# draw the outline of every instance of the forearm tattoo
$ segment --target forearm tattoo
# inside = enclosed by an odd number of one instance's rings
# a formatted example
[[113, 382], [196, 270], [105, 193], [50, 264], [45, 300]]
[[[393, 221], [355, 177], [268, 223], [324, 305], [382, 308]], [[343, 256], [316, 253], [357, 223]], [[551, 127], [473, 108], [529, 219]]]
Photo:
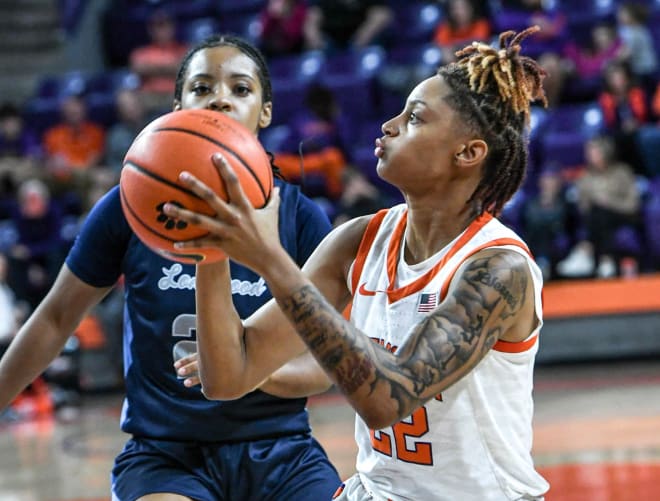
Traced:
[[372, 353], [373, 349], [368, 338], [362, 334], [341, 316], [337, 312], [323, 297], [318, 290], [310, 286], [305, 286], [291, 296], [280, 301], [280, 306], [297, 328], [298, 333], [321, 364], [331, 375], [340, 389], [348, 395], [352, 394], [374, 375], [375, 369]]
[[440, 307], [414, 327], [405, 344], [399, 347], [395, 355], [377, 345], [348, 322], [335, 311], [315, 288], [307, 286], [280, 302], [281, 307], [296, 327], [300, 335], [325, 369], [343, 392], [349, 395], [367, 383], [369, 392], [382, 385], [388, 385], [390, 397], [395, 401], [404, 416], [470, 371], [493, 346], [504, 332], [513, 325], [524, 305], [529, 285], [527, 266], [523, 256], [504, 251], [468, 262], [458, 282]]

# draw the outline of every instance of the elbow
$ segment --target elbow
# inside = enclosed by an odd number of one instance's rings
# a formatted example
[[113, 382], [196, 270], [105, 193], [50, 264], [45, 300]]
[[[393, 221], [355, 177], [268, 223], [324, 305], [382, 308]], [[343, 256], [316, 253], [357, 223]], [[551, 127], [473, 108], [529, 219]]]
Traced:
[[209, 400], [226, 401], [239, 399], [249, 391], [240, 391], [242, 389], [232, 388], [227, 385], [209, 384], [202, 381], [201, 386], [201, 391], [205, 398]]
[[362, 409], [356, 409], [356, 411], [368, 427], [373, 430], [383, 429], [393, 425], [402, 419], [402, 416], [387, 409], [382, 409], [366, 407]]
[[369, 414], [365, 414], [359, 413], [361, 417], [369, 429], [376, 430], [387, 428], [399, 421], [396, 420], [388, 419], [383, 416], [374, 416]]

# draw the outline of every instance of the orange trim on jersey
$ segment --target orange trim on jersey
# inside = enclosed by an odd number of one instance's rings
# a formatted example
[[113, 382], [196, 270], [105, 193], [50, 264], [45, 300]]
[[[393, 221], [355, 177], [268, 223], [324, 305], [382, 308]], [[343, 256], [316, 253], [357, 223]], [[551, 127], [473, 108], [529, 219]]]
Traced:
[[512, 238], [500, 238], [502, 239], [497, 239], [487, 242], [476, 248], [465, 257], [465, 259], [456, 265], [443, 284], [440, 294], [439, 302], [442, 302], [446, 296], [450, 284], [458, 268], [471, 256], [485, 248], [508, 245], [516, 246], [521, 248], [533, 258], [530, 249], [522, 242]]
[[484, 213], [471, 222], [469, 226], [448, 252], [430, 269], [423, 275], [419, 277], [411, 283], [403, 287], [396, 289], [393, 288], [392, 284], [396, 283], [396, 269], [407, 221], [407, 210], [397, 224], [391, 238], [388, 250], [387, 261], [387, 270], [389, 281], [387, 292], [389, 301], [393, 303], [402, 298], [412, 294], [424, 288], [447, 262], [453, 256], [472, 239], [475, 234], [484, 226], [494, 218], [490, 213]]
[[534, 346], [538, 339], [538, 334], [526, 340], [518, 342], [510, 342], [502, 340], [498, 340], [493, 347], [494, 350], [507, 353], [520, 353], [524, 352], [528, 350]]
[[382, 209], [372, 216], [366, 228], [359, 246], [353, 267], [351, 279], [352, 294], [354, 295], [357, 290], [360, 276], [370, 248], [376, 236], [378, 230], [383, 220], [389, 209]]

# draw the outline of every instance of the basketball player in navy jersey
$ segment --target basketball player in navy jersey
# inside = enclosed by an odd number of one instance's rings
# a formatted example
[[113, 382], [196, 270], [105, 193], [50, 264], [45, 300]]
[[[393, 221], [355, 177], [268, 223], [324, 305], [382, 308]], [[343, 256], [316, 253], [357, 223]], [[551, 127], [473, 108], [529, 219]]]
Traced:
[[[125, 291], [124, 332], [124, 354], [126, 395], [121, 416], [121, 429], [131, 436], [112, 469], [112, 500], [126, 501], [313, 500], [329, 499], [341, 481], [320, 445], [311, 437], [305, 398], [282, 398], [310, 392], [309, 384], [303, 389], [287, 386], [285, 371], [266, 380], [262, 385], [238, 400], [221, 402], [207, 400], [198, 387], [189, 387], [175, 374], [173, 353], [194, 349], [196, 319], [195, 312], [195, 266], [171, 262], [147, 249], [131, 231], [121, 209], [118, 187], [114, 187], [93, 207], [50, 292], [21, 329], [0, 363], [0, 406], [1, 410], [57, 356], [85, 313], [102, 299], [123, 275]], [[173, 109], [206, 108], [229, 115], [257, 133], [271, 123], [272, 93], [267, 66], [261, 54], [244, 40], [230, 36], [213, 37], [192, 48], [182, 61], [176, 84]], [[276, 180], [281, 196], [279, 235], [291, 258], [301, 265], [331, 228], [327, 216], [295, 186]], [[235, 307], [245, 318], [272, 297], [263, 279], [246, 268], [232, 262], [231, 288]]]
[[[188, 172], [181, 173], [180, 182], [208, 202], [216, 213], [213, 217], [165, 204], [164, 213], [207, 229], [210, 235], [177, 245], [183, 251], [190, 246], [217, 246], [264, 276], [276, 298], [245, 321], [235, 311], [226, 291], [230, 271], [227, 262], [197, 264], [198, 363], [201, 382], [208, 398], [237, 398], [292, 358], [309, 350], [356, 411], [357, 472], [337, 494], [337, 500], [541, 501], [549, 485], [535, 469], [532, 456], [533, 370], [542, 323], [542, 275], [523, 240], [496, 217], [524, 179], [526, 164], [526, 130], [533, 100], [546, 101], [542, 86], [543, 71], [535, 61], [521, 54], [521, 41], [539, 28], [530, 28], [519, 33], [502, 32], [499, 49], [476, 41], [457, 53], [457, 59], [414, 87], [401, 113], [385, 122], [375, 147], [378, 175], [401, 190], [406, 202], [340, 225], [322, 242], [301, 271], [280, 246], [274, 226], [277, 215], [277, 191], [264, 209], [256, 210], [246, 198], [235, 174], [220, 154], [213, 157], [230, 195], [226, 202]], [[350, 322], [341, 314], [350, 303]]]

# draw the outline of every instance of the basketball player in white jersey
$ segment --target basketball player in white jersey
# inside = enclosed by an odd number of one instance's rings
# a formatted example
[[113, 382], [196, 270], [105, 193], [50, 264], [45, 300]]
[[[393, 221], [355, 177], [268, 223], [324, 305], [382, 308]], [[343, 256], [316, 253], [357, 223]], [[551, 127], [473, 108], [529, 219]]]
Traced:
[[[301, 272], [279, 244], [276, 231], [277, 194], [264, 210], [253, 210], [241, 190], [236, 177], [220, 156], [214, 160], [227, 185], [231, 203], [224, 203], [199, 181], [182, 172], [181, 183], [208, 201], [218, 214], [213, 218], [168, 205], [167, 214], [207, 228], [212, 236], [180, 244], [180, 248], [214, 244], [264, 277], [275, 299], [242, 322], [232, 307], [227, 263], [197, 266], [197, 329], [200, 377], [206, 397], [214, 399], [236, 398], [251, 390], [291, 358], [310, 350], [332, 384], [340, 389], [357, 412], [355, 435], [359, 448], [355, 473], [334, 496], [338, 499], [485, 501], [542, 499], [549, 485], [535, 470], [530, 452], [532, 444], [532, 375], [541, 324], [541, 274], [522, 239], [495, 218], [523, 181], [527, 161], [525, 134], [532, 100], [546, 102], [541, 83], [543, 73], [535, 61], [520, 54], [520, 42], [537, 27], [519, 33], [507, 32], [500, 35], [500, 50], [476, 42], [457, 53], [458, 61], [443, 68], [413, 89], [401, 114], [384, 123], [375, 151], [379, 176], [401, 189], [406, 203], [374, 215], [355, 219], [335, 229], [319, 246]], [[350, 322], [341, 313], [351, 304]], [[182, 375], [193, 367], [179, 366]]]

